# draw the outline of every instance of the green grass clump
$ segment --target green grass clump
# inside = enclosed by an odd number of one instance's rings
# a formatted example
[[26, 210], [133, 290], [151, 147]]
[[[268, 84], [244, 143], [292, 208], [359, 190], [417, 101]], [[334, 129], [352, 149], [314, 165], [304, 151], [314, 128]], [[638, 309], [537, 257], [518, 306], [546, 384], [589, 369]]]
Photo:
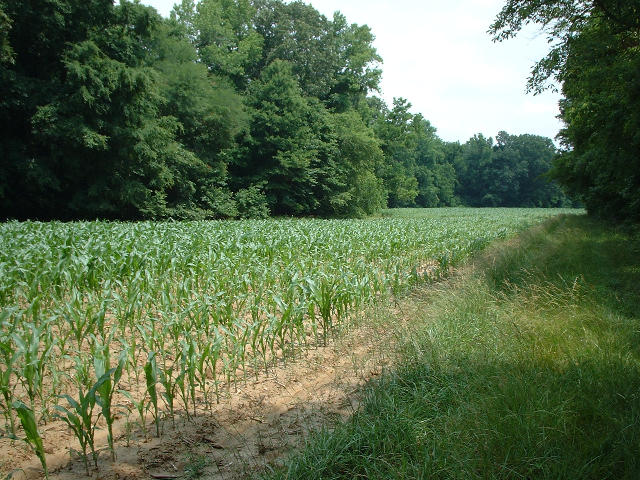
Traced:
[[272, 478], [432, 478], [465, 479], [469, 478], [640, 479], [640, 236], [574, 216], [554, 219], [514, 239], [492, 247], [474, 262], [476, 266], [446, 285], [426, 288], [410, 337], [406, 340], [398, 368], [367, 389], [362, 408], [346, 423], [316, 435], [303, 452], [291, 458], [287, 465], [273, 474]]

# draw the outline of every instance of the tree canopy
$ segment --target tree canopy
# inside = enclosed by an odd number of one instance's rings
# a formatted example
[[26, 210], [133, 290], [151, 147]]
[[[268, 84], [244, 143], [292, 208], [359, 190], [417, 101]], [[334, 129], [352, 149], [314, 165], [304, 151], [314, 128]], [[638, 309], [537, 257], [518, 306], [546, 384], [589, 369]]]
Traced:
[[[387, 206], [514, 205], [550, 206], [569, 202], [556, 186], [541, 179], [555, 151], [550, 139], [500, 134], [495, 141], [478, 135], [464, 144], [442, 142], [429, 120], [413, 112], [407, 99], [398, 98], [389, 106], [375, 95], [379, 87], [382, 60], [373, 46], [374, 35], [366, 25], [351, 24], [340, 12], [329, 19], [302, 1], [257, 0], [184, 0], [175, 6], [169, 18], [162, 18], [153, 8], [125, 0], [116, 5], [110, 0], [0, 0], [0, 218], [68, 219], [229, 218], [274, 215], [305, 215], [342, 217], [367, 216]], [[582, 116], [576, 102], [563, 105], [568, 115]], [[567, 130], [566, 137], [584, 135], [580, 130]], [[633, 73], [624, 69], [615, 71], [624, 77]], [[576, 52], [573, 69], [581, 69]], [[632, 124], [616, 126], [631, 130]]]
[[495, 39], [501, 40], [514, 36], [528, 23], [538, 24], [546, 31], [552, 47], [548, 55], [536, 64], [529, 79], [529, 88], [536, 92], [549, 87], [549, 80], [560, 83], [563, 98], [561, 102], [561, 117], [565, 125], [559, 135], [563, 148], [554, 163], [552, 174], [570, 193], [583, 201], [589, 212], [610, 218], [623, 219], [638, 222], [640, 216], [640, 0], [508, 0], [490, 29]]

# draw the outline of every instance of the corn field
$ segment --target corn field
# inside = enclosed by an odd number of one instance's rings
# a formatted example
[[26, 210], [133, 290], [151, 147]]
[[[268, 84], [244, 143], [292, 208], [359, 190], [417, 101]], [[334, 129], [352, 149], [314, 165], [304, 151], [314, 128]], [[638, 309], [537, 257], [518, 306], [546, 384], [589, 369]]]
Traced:
[[438, 209], [433, 210], [389, 212], [381, 218], [362, 220], [275, 219], [271, 220], [118, 223], [106, 222], [57, 223], [10, 222], [0, 225], [0, 412], [4, 418], [4, 436], [27, 440], [46, 469], [45, 454], [38, 428], [49, 421], [65, 422], [79, 443], [87, 471], [97, 465], [96, 428], [104, 428], [113, 455], [113, 423], [123, 403], [139, 418], [143, 429], [160, 436], [163, 424], [179, 415], [186, 419], [210, 409], [236, 382], [267, 371], [277, 362], [293, 357], [302, 349], [324, 344], [336, 329], [348, 324], [349, 318], [372, 303], [387, 300], [416, 284], [433, 280], [496, 238], [504, 238], [561, 210], [513, 209]]

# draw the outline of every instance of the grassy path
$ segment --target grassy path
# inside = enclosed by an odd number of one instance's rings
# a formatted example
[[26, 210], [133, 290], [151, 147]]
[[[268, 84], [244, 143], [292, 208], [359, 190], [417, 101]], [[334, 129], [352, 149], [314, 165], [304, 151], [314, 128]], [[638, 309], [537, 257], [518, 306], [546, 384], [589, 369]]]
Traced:
[[613, 229], [579, 216], [556, 218], [511, 240], [492, 247], [448, 283], [418, 291], [412, 301], [411, 320], [398, 367], [368, 387], [361, 408], [350, 420], [315, 436], [306, 449], [270, 478], [447, 478], [497, 478], [640, 479], [640, 234]]

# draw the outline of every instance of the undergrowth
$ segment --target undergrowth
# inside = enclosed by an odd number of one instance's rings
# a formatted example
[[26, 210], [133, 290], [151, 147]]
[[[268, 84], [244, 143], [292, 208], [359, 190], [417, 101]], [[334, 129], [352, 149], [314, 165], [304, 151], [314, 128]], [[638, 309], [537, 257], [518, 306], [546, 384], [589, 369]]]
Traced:
[[315, 434], [304, 450], [269, 474], [268, 478], [336, 479], [340, 478], [527, 479], [640, 479], [640, 249], [639, 234], [610, 227], [581, 216], [562, 216], [488, 249], [455, 279], [437, 287], [425, 288], [409, 331], [396, 369], [368, 387], [361, 407], [349, 421]]

